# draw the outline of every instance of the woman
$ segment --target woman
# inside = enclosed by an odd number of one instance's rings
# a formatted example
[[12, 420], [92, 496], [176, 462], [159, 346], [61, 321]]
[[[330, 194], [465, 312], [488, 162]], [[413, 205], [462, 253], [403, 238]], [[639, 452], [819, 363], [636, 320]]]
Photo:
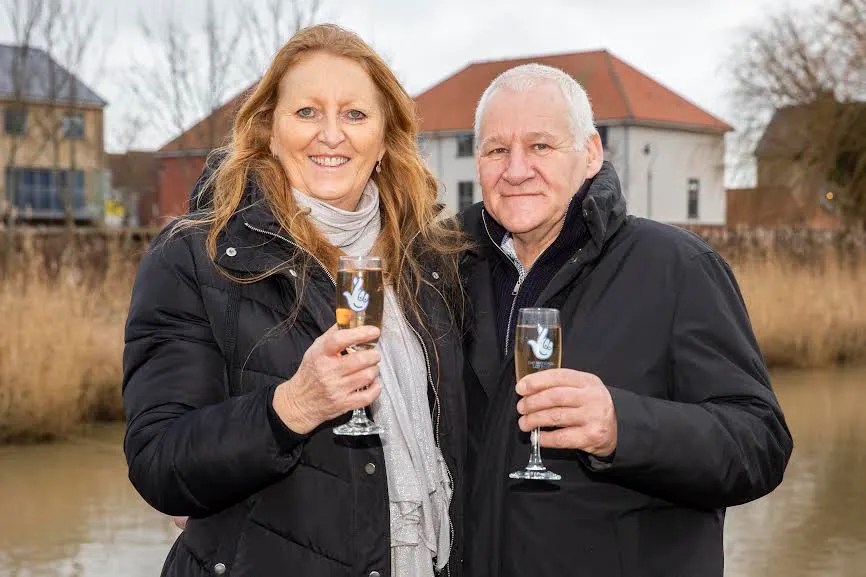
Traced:
[[[436, 183], [417, 152], [414, 104], [383, 60], [355, 35], [331, 24], [301, 30], [283, 47], [236, 116], [231, 141], [202, 187], [197, 210], [162, 234], [141, 264], [130, 307], [124, 358], [125, 449], [132, 483], [147, 501], [165, 514], [191, 516], [165, 563], [163, 575], [300, 576], [430, 576], [444, 571], [460, 575], [465, 412], [460, 374], [462, 359], [455, 312], [459, 312], [456, 257], [464, 247], [463, 237], [437, 220]], [[383, 328], [335, 329], [335, 269], [340, 254], [382, 256], [387, 289]], [[382, 436], [341, 438], [331, 432], [353, 409], [372, 405], [372, 419], [386, 428]], [[376, 349], [345, 355], [345, 349], [379, 339]]]

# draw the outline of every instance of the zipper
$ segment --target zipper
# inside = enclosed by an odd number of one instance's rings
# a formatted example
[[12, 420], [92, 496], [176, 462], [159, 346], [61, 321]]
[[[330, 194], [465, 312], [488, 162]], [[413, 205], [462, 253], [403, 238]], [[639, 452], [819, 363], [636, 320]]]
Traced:
[[245, 222], [244, 225], [249, 229], [259, 233], [283, 240], [285, 242], [297, 248], [315, 260], [329, 278], [336, 288], [336, 282], [333, 276], [324, 264], [314, 255], [296, 243], [281, 235], [255, 227]]
[[[432, 381], [431, 363], [428, 350], [424, 341], [416, 329], [410, 322], [401, 307], [400, 311], [406, 323], [415, 335], [422, 348], [427, 372], [427, 382], [434, 394], [434, 415], [432, 415], [434, 422], [434, 439], [436, 447], [441, 451], [440, 442], [441, 403], [438, 392]], [[316, 261], [334, 285], [336, 286], [335, 280], [323, 263], [314, 255], [296, 243], [281, 235], [255, 227], [245, 222], [245, 226], [253, 231], [280, 239], [304, 252]], [[450, 551], [453, 552], [454, 536], [453, 522], [449, 512], [447, 512], [449, 519], [449, 543]], [[446, 471], [451, 489], [454, 490], [453, 476], [445, 460]], [[446, 574], [450, 576], [450, 561], [446, 568]]]
[[506, 359], [509, 353], [511, 326], [516, 305], [517, 297], [522, 284], [528, 275], [528, 271], [520, 269], [514, 261], [501, 247], [493, 238], [489, 230], [486, 219], [485, 213], [482, 213], [482, 219], [484, 226], [486, 232], [491, 241], [513, 266], [518, 274], [518, 279], [512, 291], [512, 301], [509, 314], [508, 322], [505, 339], [504, 352]]
[[[404, 320], [415, 335], [422, 349], [424, 355], [427, 372], [427, 382], [433, 391], [434, 395], [434, 415], [431, 415], [433, 419], [435, 445], [441, 452], [440, 439], [441, 404], [438, 392], [432, 380], [431, 361], [430, 363], [428, 350], [424, 341], [416, 329], [409, 321], [401, 307], [400, 310]], [[449, 522], [449, 555], [453, 553], [454, 535], [453, 521], [451, 517], [450, 511], [447, 511]], [[454, 484], [453, 477], [447, 462], [443, 457], [446, 467], [446, 471], [450, 487], [454, 492]], [[445, 566], [446, 574], [450, 576], [450, 562]]]

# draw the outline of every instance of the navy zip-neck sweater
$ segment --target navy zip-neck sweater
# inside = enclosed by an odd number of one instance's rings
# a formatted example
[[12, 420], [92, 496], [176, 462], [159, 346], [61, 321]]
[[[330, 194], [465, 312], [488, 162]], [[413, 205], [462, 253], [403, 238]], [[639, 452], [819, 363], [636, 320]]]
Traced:
[[517, 267], [500, 249], [507, 231], [485, 211], [481, 213], [491, 237], [489, 241], [495, 244], [493, 251], [501, 257], [490, 260], [498, 341], [500, 358], [507, 356], [506, 349], [512, 347], [517, 317], [517, 312], [520, 308], [538, 306], [536, 302], [543, 290], [567, 261], [571, 257], [590, 240], [590, 233], [582, 214], [582, 204], [592, 180], [588, 178], [571, 200], [560, 233], [553, 243], [545, 249], [528, 271], [522, 283], [518, 286], [519, 275]]

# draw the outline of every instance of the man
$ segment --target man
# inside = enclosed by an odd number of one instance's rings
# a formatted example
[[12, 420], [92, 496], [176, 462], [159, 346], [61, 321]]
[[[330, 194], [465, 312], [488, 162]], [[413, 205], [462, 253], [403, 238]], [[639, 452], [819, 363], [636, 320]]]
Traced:
[[[462, 223], [477, 245], [463, 262], [470, 303], [468, 339], [471, 457], [475, 464], [467, 514], [467, 574], [474, 577], [655, 576], [723, 576], [723, 525], [725, 508], [764, 496], [781, 482], [793, 443], [775, 396], [731, 269], [709, 246], [685, 230], [626, 215], [626, 205], [615, 170], [605, 161], [586, 93], [570, 76], [549, 67], [528, 64], [505, 72], [483, 94], [476, 115], [477, 168], [484, 201], [464, 211]], [[563, 338], [562, 369], [542, 370], [515, 383], [513, 355], [516, 310], [530, 306], [560, 308]], [[507, 474], [524, 468], [529, 454], [527, 431], [543, 426], [540, 439], [545, 466], [563, 477], [559, 482], [511, 480]]]

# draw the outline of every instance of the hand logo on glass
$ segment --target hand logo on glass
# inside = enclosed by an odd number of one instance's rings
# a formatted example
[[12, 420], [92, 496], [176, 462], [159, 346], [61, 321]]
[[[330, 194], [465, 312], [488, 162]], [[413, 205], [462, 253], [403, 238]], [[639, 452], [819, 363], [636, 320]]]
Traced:
[[352, 292], [344, 291], [343, 294], [350, 309], [355, 312], [364, 312], [369, 304], [370, 296], [367, 292], [363, 290], [363, 278], [353, 278], [352, 287]]
[[530, 339], [527, 342], [537, 360], [546, 360], [550, 358], [553, 353], [553, 343], [551, 339], [547, 338], [549, 328], [544, 328], [540, 325], [537, 325], [538, 336], [536, 340]]

